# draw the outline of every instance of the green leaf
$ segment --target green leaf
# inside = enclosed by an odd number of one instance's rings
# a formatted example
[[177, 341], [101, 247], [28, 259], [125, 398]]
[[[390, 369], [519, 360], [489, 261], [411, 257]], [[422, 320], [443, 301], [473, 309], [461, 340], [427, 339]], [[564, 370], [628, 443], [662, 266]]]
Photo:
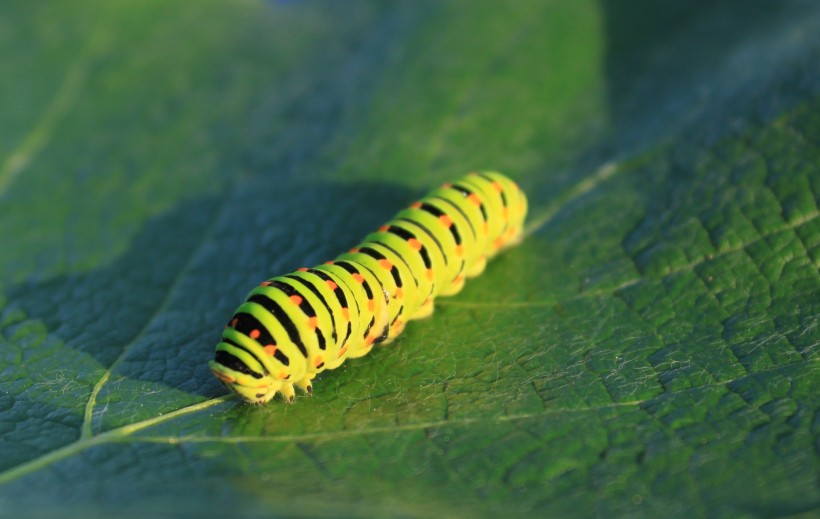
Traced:
[[[621, 516], [781, 516], [814, 512], [820, 504], [818, 329], [820, 318], [820, 150], [820, 3], [747, 1], [339, 2], [139, 1], [6, 2], [0, 8], [0, 234], [0, 374], [0, 516], [207, 515], [369, 517]], [[314, 397], [247, 407], [228, 395], [206, 368], [222, 325], [258, 280], [333, 258], [428, 189], [474, 169], [499, 169], [518, 181], [530, 197], [528, 239], [495, 260], [457, 296], [440, 300], [433, 318], [413, 323], [396, 342], [319, 377]]]

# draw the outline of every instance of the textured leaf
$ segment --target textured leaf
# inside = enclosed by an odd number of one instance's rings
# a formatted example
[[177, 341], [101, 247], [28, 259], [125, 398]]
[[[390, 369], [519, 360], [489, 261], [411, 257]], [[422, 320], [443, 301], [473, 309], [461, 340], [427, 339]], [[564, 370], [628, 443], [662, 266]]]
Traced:
[[[2, 284], [0, 304], [0, 516], [206, 515], [367, 517], [558, 516], [779, 516], [816, 511], [820, 503], [818, 324], [820, 320], [820, 150], [820, 5], [810, 1], [615, 1], [341, 3], [90, 1], [4, 2], [0, 19], [0, 221]], [[260, 279], [332, 258], [428, 189], [476, 168], [501, 170], [519, 181], [531, 199], [528, 239], [496, 260], [457, 297], [441, 300], [432, 319], [412, 323], [396, 343], [320, 376], [314, 397], [255, 407], [231, 399], [206, 368], [221, 327], [241, 299]]]

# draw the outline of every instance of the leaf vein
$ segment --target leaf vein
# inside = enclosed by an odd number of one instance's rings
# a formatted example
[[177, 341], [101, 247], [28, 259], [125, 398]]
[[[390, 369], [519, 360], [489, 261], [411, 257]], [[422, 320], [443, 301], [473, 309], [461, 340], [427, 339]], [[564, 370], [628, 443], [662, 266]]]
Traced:
[[187, 273], [191, 269], [193, 262], [207, 242], [207, 237], [213, 234], [217, 224], [222, 218], [228, 205], [227, 201], [232, 197], [227, 195], [221, 198], [219, 209], [213, 213], [213, 217], [207, 228], [203, 231], [199, 246], [193, 249], [187, 261], [179, 271], [169, 286], [162, 300], [153, 313], [146, 320], [144, 325], [139, 331], [128, 343], [124, 345], [120, 354], [106, 370], [94, 387], [86, 403], [81, 430], [81, 438], [90, 438], [94, 434], [92, 429], [94, 409], [96, 405], [97, 397], [118, 365], [127, 357], [131, 350], [146, 333], [156, 318], [161, 315], [171, 301], [171, 296], [176, 292], [177, 288]]

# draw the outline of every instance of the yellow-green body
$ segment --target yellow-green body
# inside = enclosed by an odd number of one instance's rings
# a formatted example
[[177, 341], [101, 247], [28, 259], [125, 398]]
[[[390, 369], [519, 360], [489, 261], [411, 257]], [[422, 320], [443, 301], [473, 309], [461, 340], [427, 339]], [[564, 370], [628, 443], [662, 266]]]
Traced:
[[432, 315], [435, 297], [460, 292], [466, 278], [476, 276], [483, 271], [487, 261], [501, 250], [520, 242], [527, 209], [526, 196], [512, 180], [494, 171], [470, 174], [454, 183], [445, 185], [398, 213], [394, 219], [367, 236], [361, 244], [328, 263], [269, 279], [254, 289], [236, 311], [223, 332], [210, 367], [215, 376], [245, 401], [264, 404], [280, 392], [288, 402], [293, 400], [296, 386], [307, 392], [312, 392], [312, 380], [319, 372], [337, 367], [347, 359], [365, 355], [378, 343], [386, 344], [401, 333], [408, 321]]

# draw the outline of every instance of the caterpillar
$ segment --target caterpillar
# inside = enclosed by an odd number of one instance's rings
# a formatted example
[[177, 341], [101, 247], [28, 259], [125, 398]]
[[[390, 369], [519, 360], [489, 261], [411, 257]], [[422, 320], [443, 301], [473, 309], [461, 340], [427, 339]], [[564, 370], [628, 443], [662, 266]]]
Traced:
[[333, 260], [312, 268], [301, 268], [291, 273], [268, 279], [252, 290], [224, 328], [213, 360], [209, 364], [211, 371], [226, 387], [248, 403], [265, 404], [279, 392], [288, 403], [295, 400], [295, 388], [312, 394], [312, 379], [324, 370], [336, 368], [347, 359], [364, 356], [377, 344], [387, 344], [403, 331], [408, 321], [432, 315], [435, 297], [455, 295], [462, 289], [465, 279], [479, 275], [484, 269], [487, 261], [500, 251], [521, 241], [527, 203], [525, 195], [512, 180], [497, 172], [474, 172], [455, 182], [445, 184], [398, 213], [393, 219], [365, 237], [362, 243]]

